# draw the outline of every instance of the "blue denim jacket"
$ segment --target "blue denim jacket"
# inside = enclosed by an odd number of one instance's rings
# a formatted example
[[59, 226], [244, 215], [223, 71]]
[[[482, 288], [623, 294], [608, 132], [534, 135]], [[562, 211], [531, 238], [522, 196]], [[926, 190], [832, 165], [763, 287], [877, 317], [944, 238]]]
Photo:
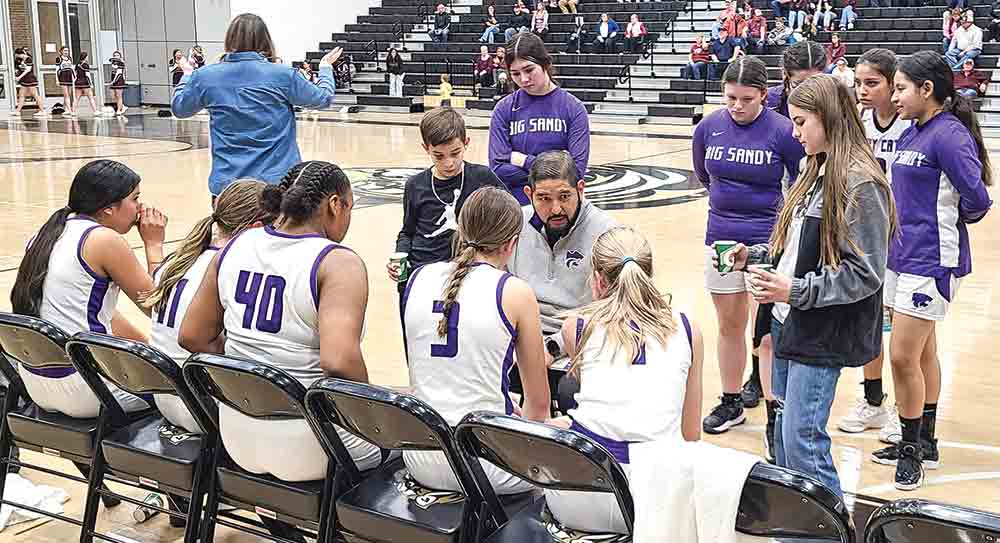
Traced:
[[317, 109], [330, 107], [334, 101], [335, 89], [332, 66], [320, 65], [318, 86], [311, 83], [290, 67], [271, 63], [256, 52], [229, 53], [220, 63], [207, 66], [183, 77], [176, 88], [172, 103], [172, 113], [179, 118], [189, 118], [205, 108], [211, 115], [210, 129], [213, 160], [209, 186], [212, 195], [219, 195], [232, 181], [249, 177], [272, 183], [278, 183], [290, 168], [301, 161], [296, 138], [296, 123], [293, 106]]

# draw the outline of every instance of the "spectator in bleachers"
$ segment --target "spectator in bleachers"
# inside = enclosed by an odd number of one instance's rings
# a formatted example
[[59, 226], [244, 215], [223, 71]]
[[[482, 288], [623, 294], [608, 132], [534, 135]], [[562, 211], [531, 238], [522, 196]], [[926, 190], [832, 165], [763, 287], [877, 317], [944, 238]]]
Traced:
[[856, 9], [857, 0], [844, 0], [844, 5], [841, 12], [840, 26], [839, 30], [843, 31], [848, 30], [853, 30], [854, 26], [854, 22], [857, 18]]
[[690, 48], [689, 61], [683, 70], [682, 77], [689, 79], [701, 80], [707, 76], [707, 67], [710, 60], [710, 54], [709, 47], [705, 42], [704, 35], [698, 35]]
[[949, 8], [965, 9], [968, 4], [967, 0], [948, 0], [948, 4]]
[[747, 21], [743, 16], [742, 11], [736, 11], [728, 17], [723, 26], [728, 32], [729, 36], [735, 38], [742, 38], [746, 31]]
[[820, 26], [816, 16], [819, 10], [819, 6], [817, 4], [814, 0], [806, 0], [806, 4], [804, 8], [805, 15], [804, 26], [807, 25]]
[[768, 89], [766, 101], [766, 106], [788, 117], [788, 96], [795, 88], [810, 76], [822, 73], [826, 65], [824, 48], [817, 43], [809, 41], [796, 42], [782, 53], [783, 83]]
[[204, 55], [204, 51], [202, 46], [196, 44], [192, 48], [189, 53], [189, 57], [193, 68], [196, 70], [206, 65], [206, 60]]
[[603, 13], [595, 31], [596, 35], [593, 43], [594, 49], [606, 53], [613, 53], [615, 49], [617, 37], [620, 27], [607, 13]]
[[509, 26], [505, 31], [506, 41], [511, 41], [516, 34], [529, 31], [532, 23], [532, 19], [531, 15], [525, 7], [519, 4], [515, 4], [513, 9], [514, 13], [508, 22]]
[[946, 54], [950, 48], [951, 41], [954, 36], [955, 31], [959, 28], [959, 23], [961, 19], [961, 11], [957, 9], [953, 10], [946, 10], [941, 17], [943, 18], [942, 25], [942, 54]]
[[840, 35], [834, 32], [831, 36], [831, 42], [825, 46], [826, 63], [827, 65], [825, 72], [830, 73], [834, 70], [836, 61], [841, 58], [846, 57], [846, 46], [840, 39]]
[[853, 90], [855, 86], [855, 72], [848, 65], [845, 57], [839, 57], [835, 62], [835, 67], [830, 74], [834, 76], [849, 89]]
[[771, 0], [770, 2], [774, 15], [776, 19], [781, 18], [787, 18], [789, 14], [792, 0]]
[[299, 71], [304, 78], [308, 81], [315, 84], [317, 81], [316, 76], [311, 67], [311, 63], [308, 61], [303, 61], [299, 67]]
[[509, 85], [509, 74], [506, 65], [506, 51], [504, 47], [498, 47], [493, 59], [494, 71], [494, 78], [496, 82], [497, 92], [494, 97], [495, 100], [498, 100], [508, 93]]
[[478, 84], [481, 88], [493, 86], [495, 82], [494, 75], [494, 65], [493, 58], [489, 53], [488, 46], [484, 45], [480, 47], [480, 54], [476, 58], [474, 62], [474, 72], [475, 84]]
[[586, 33], [584, 19], [582, 16], [576, 16], [574, 22], [574, 28], [567, 41], [567, 51], [560, 51], [561, 54], [566, 52], [578, 54], [582, 52], [582, 44]]
[[449, 75], [445, 73], [440, 75], [439, 95], [441, 99], [441, 105], [444, 106], [450, 104], [450, 99], [453, 93], [453, 87], [451, 84]]
[[713, 23], [711, 30], [711, 37], [713, 41], [718, 38], [719, 32], [725, 25], [728, 20], [736, 11], [731, 0], [726, 0], [724, 7], [719, 13]]
[[500, 24], [497, 18], [494, 4], [487, 5], [487, 12], [483, 21], [484, 31], [479, 40], [482, 43], [494, 43], [495, 39], [495, 34], [500, 31]]
[[767, 21], [760, 9], [753, 10], [753, 15], [748, 21], [744, 40], [746, 44], [747, 51], [752, 54], [762, 54], [767, 41]]
[[451, 16], [448, 12], [444, 4], [438, 4], [434, 18], [433, 28], [428, 32], [432, 41], [447, 43], [451, 20]]
[[543, 2], [539, 2], [536, 7], [532, 20], [532, 32], [540, 37], [544, 41], [545, 37], [549, 31], [549, 14]]
[[832, 31], [834, 27], [833, 25], [833, 21], [835, 17], [835, 13], [830, 0], [822, 2], [816, 14], [816, 26], [821, 28], [825, 31]]
[[974, 24], [974, 12], [970, 10], [963, 15], [960, 27], [955, 30], [948, 52], [945, 54], [945, 58], [953, 70], [959, 70], [966, 59], [975, 59], [981, 54], [983, 45], [983, 31]]
[[793, 32], [791, 28], [785, 25], [785, 20], [780, 17], [775, 20], [775, 27], [767, 34], [767, 45], [785, 45], [795, 43], [795, 40], [792, 36]]
[[709, 78], [713, 80], [718, 80], [726, 69], [730, 61], [743, 55], [742, 46], [742, 41], [738, 38], [731, 38], [728, 33], [728, 29], [724, 28], [720, 30], [719, 39], [715, 41], [711, 44], [710, 49], [712, 63], [709, 68]]
[[564, 13], [577, 13], [577, 6], [580, 0], [559, 0], [558, 4], [560, 9]]
[[544, 0], [546, 10], [551, 14], [557, 14], [561, 12], [559, 4], [559, 0]]
[[988, 26], [989, 33], [988, 40], [996, 42], [1000, 37], [1000, 0], [996, 0], [992, 5], [990, 14], [991, 20]]
[[511, 44], [511, 54], [506, 56], [506, 67], [512, 80], [520, 89], [506, 97], [494, 108], [490, 126], [489, 155], [491, 168], [523, 205], [530, 203], [524, 189], [528, 184], [528, 173], [537, 156], [546, 151], [567, 150], [576, 162], [581, 179], [586, 175], [590, 152], [590, 133], [588, 113], [582, 102], [572, 94], [557, 85], [552, 78], [552, 58], [539, 38], [531, 34], [519, 34]]
[[637, 14], [633, 13], [630, 18], [630, 21], [626, 27], [625, 38], [625, 50], [632, 53], [640, 53], [648, 33], [645, 23], [641, 22]]
[[975, 98], [986, 94], [989, 79], [988, 75], [975, 69], [974, 63], [974, 59], [966, 59], [963, 63], [961, 70], [954, 73], [954, 85], [956, 92], [969, 98]]
[[393, 47], [389, 49], [386, 60], [386, 70], [389, 76], [390, 89], [389, 94], [394, 97], [403, 97], [403, 86], [405, 75], [403, 69], [403, 61], [396, 48]]
[[788, 21], [788, 25], [796, 31], [801, 32], [805, 23], [806, 13], [806, 8], [809, 4], [808, 0], [793, 0], [790, 6], [790, 12]]

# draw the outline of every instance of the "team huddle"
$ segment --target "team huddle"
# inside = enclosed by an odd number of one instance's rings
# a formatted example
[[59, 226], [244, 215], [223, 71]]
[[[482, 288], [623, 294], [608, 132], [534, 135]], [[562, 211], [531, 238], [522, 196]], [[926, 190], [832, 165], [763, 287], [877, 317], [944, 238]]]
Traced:
[[[898, 443], [873, 454], [876, 462], [896, 465], [896, 486], [915, 490], [923, 481], [923, 468], [938, 465], [934, 415], [941, 382], [934, 331], [972, 265], [967, 225], [983, 218], [989, 207], [990, 163], [968, 100], [954, 92], [950, 67], [935, 53], [917, 53], [898, 63], [889, 50], [870, 50], [858, 60], [860, 110], [837, 79], [823, 74], [823, 48], [805, 41], [785, 50], [785, 85], [769, 90], [764, 62], [741, 56], [722, 76], [726, 107], [705, 117], [693, 133], [694, 173], [709, 191], [704, 276], [719, 319], [718, 353], [723, 387], [721, 402], [702, 420], [702, 337], [699, 327], [656, 286], [652, 248], [642, 233], [615, 220], [584, 198], [589, 139], [585, 109], [550, 80], [548, 54], [536, 38], [520, 35], [512, 45], [511, 77], [527, 84], [498, 104], [490, 137], [491, 168], [464, 161], [469, 140], [462, 115], [447, 107], [433, 110], [420, 123], [423, 146], [434, 165], [406, 182], [401, 226], [387, 274], [396, 283], [411, 392], [454, 425], [473, 410], [489, 410], [573, 430], [602, 443], [628, 472], [629, 444], [664, 440], [699, 441], [702, 431], [719, 434], [745, 421], [746, 325], [753, 320], [754, 375], [767, 408], [767, 458], [805, 473], [842, 495], [826, 427], [842, 367], [865, 367], [865, 402], [841, 427], [853, 432], [900, 423]], [[308, 387], [323, 377], [369, 382], [363, 348], [371, 266], [345, 245], [355, 200], [349, 179], [338, 165], [321, 161], [298, 162], [275, 184], [249, 179], [213, 184], [213, 212], [197, 223], [173, 253], [164, 257], [165, 214], [140, 202], [140, 176], [121, 163], [101, 159], [84, 166], [73, 180], [67, 205], [54, 213], [28, 245], [11, 294], [14, 313], [39, 317], [72, 334], [88, 330], [146, 342], [182, 365], [192, 353], [217, 353], [273, 365]], [[220, 439], [241, 469], [293, 482], [323, 479], [328, 458], [305, 420], [260, 420], [220, 404]], [[75, 417], [95, 417], [101, 407], [93, 393], [75, 371], [52, 374], [20, 365], [26, 389], [38, 406]], [[612, 494], [546, 491], [552, 516], [568, 528], [589, 532], [629, 532]], [[409, 475], [422, 486], [443, 492], [461, 489], [442, 452], [409, 451], [402, 455]], [[127, 413], [155, 405], [170, 423], [194, 434], [203, 430], [174, 397], [141, 398], [108, 385]], [[881, 390], [883, 305], [893, 309], [891, 358], [898, 416]], [[378, 447], [338, 426], [342, 441], [360, 470], [385, 462]], [[497, 494], [517, 494], [531, 485], [487, 463], [483, 467]], [[149, 337], [116, 309], [121, 291], [152, 320]], [[136, 226], [144, 243], [145, 263], [138, 260], [121, 236]], [[177, 100], [195, 100], [182, 83]], [[287, 533], [278, 521], [268, 521], [273, 533]]]

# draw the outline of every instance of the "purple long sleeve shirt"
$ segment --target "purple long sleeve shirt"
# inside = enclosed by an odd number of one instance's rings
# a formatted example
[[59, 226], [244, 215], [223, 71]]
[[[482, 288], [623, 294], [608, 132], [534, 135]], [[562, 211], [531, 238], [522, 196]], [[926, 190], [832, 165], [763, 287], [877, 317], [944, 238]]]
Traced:
[[718, 240], [733, 240], [750, 245], [766, 242], [770, 237], [782, 200], [782, 180], [787, 169], [789, 179], [794, 181], [798, 174], [799, 163], [805, 153], [801, 145], [792, 135], [791, 120], [765, 107], [757, 119], [746, 125], [737, 124], [726, 109], [717, 110], [704, 118], [695, 129], [692, 148], [695, 172], [699, 180], [709, 191], [709, 214], [706, 235], [706, 245]]
[[961, 277], [970, 274], [972, 267], [967, 224], [981, 220], [993, 204], [982, 180], [982, 166], [976, 144], [971, 134], [953, 114], [944, 111], [920, 126], [912, 125], [898, 139], [896, 158], [892, 165], [893, 192], [900, 224], [900, 235], [890, 243], [888, 268], [896, 272], [943, 279], [951, 275]]
[[[533, 96], [522, 90], [516, 91], [499, 102], [494, 109], [490, 126], [489, 159], [490, 168], [509, 189], [522, 205], [530, 203], [523, 190], [528, 183], [528, 174], [537, 155], [547, 151], [562, 150], [568, 151], [575, 161], [581, 178], [586, 175], [590, 149], [589, 118], [585, 107], [576, 97], [559, 87], [545, 96]], [[511, 152], [518, 152], [528, 156], [523, 167], [518, 167], [510, 162]]]

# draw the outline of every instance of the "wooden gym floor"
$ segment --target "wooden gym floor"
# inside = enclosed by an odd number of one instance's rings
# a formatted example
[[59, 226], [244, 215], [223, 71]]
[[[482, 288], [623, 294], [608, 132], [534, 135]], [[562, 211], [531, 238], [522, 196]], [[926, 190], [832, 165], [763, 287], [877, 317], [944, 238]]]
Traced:
[[[63, 205], [74, 173], [89, 160], [106, 157], [126, 163], [142, 176], [142, 200], [163, 210], [170, 218], [166, 238], [176, 244], [195, 222], [210, 212], [206, 181], [210, 168], [207, 117], [186, 121], [160, 119], [146, 111], [123, 119], [34, 120], [30, 118], [0, 121], [0, 231], [6, 232], [0, 239], [0, 310], [9, 310], [9, 294], [26, 241], [54, 210]], [[1000, 380], [993, 371], [1000, 366], [1000, 341], [992, 333], [1000, 324], [1000, 309], [993, 302], [1000, 257], [1000, 210], [996, 210], [972, 229], [975, 272], [964, 281], [947, 321], [939, 326], [938, 336], [943, 378], [938, 427], [943, 467], [928, 473], [925, 486], [914, 493], [897, 492], [892, 485], [892, 469], [869, 462], [869, 453], [881, 446], [874, 431], [852, 436], [834, 431], [834, 453], [845, 491], [878, 501], [914, 496], [1000, 512], [1000, 433], [995, 425], [1000, 407]], [[659, 287], [673, 295], [675, 307], [688, 312], [701, 326], [705, 337], [704, 408], [710, 410], [720, 389], [715, 343], [717, 332], [713, 307], [703, 285], [703, 240], [708, 202], [691, 178], [690, 127], [593, 125], [590, 197], [610, 209], [614, 217], [643, 231], [653, 245]], [[398, 320], [396, 288], [383, 272], [400, 224], [402, 183], [407, 175], [430, 164], [420, 145], [417, 116], [362, 114], [347, 116], [326, 113], [318, 119], [299, 121], [299, 139], [304, 158], [331, 161], [350, 171], [359, 201], [346, 242], [367, 262], [371, 292], [364, 352], [373, 383], [386, 385], [408, 384]], [[179, 542], [183, 531], [170, 528], [162, 515], [140, 526], [131, 519], [132, 505], [126, 504], [100, 514], [100, 526], [127, 541]], [[0, 543], [70, 541], [78, 536], [77, 528], [57, 522], [17, 524], [0, 533]], [[761, 407], [749, 411], [748, 423], [722, 436], [705, 437], [715, 444], [760, 453], [765, 415]], [[843, 372], [831, 422], [831, 430], [860, 394], [861, 370]], [[469, 118], [471, 144], [466, 160], [486, 164], [488, 118]], [[24, 469], [31, 481], [65, 488], [72, 497], [66, 505], [68, 515], [79, 516], [84, 500], [81, 486]], [[25, 460], [72, 470], [64, 461], [24, 452]], [[121, 309], [134, 321], [148, 327], [148, 321], [122, 296]], [[255, 540], [220, 528], [216, 540], [235, 543]], [[987, 143], [997, 150], [993, 160], [1000, 160], [1000, 140]], [[142, 247], [134, 231], [127, 236], [134, 246]], [[892, 399], [891, 377], [887, 368], [884, 376]]]

